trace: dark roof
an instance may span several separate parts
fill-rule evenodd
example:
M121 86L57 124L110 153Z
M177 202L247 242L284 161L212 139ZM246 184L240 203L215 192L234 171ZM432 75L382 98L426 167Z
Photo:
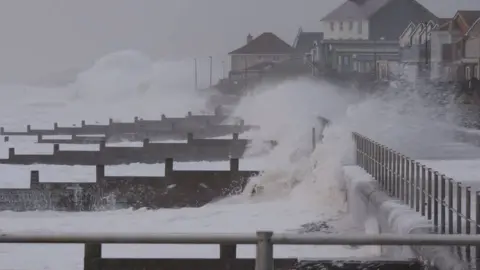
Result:
M319 42L322 41L324 36L323 32L300 32L297 37L296 43L294 44L295 50L295 51L300 52L307 52L312 48L315 41Z
M289 54L293 52L293 48L291 46L274 34L270 32L265 32L251 41L245 45L229 53L230 54Z
M338 20L345 20L352 19L357 20L364 19L368 19L392 0L346 0L343 4L325 16L321 21Z
M472 26L475 21L479 18L480 18L480 10L459 10L458 12L462 17L465 21L469 27Z
M451 18L438 18L434 21L440 26L441 26L451 21Z

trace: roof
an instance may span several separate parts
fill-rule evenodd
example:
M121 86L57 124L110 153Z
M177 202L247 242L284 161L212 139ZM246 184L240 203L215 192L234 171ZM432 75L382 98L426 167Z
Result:
M299 32L294 47L297 52L307 52L312 48L315 41L319 42L324 39L323 38L324 36L323 32Z
M471 26L469 30L467 31L466 35L470 35L476 37L480 35L480 16Z
M230 55L233 54L289 54L293 52L293 48L291 46L274 34L270 32L265 32L254 39L245 45L229 53Z
M340 20L347 20L352 19L356 20L367 19L371 17L383 7L393 0L347 0L341 5L325 16L321 21Z
M478 18L480 18L480 10L460 10L456 13L460 14L465 21L465 22L469 27L473 25Z

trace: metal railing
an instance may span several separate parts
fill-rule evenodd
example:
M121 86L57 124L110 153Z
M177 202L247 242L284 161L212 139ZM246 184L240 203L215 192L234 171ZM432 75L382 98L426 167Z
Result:
M429 234L423 235L401 235L391 234L369 235L315 235L281 234L265 231L260 231L255 234L251 233L241 234L206 234L202 233L184 234L119 233L101 233L95 234L69 233L65 234L59 233L36 233L32 234L24 233L4 234L0 235L0 243L28 243L65 244L84 244L84 270L90 270L105 269L102 260L111 261L116 260L120 261L123 259L103 259L101 255L101 244L217 244L231 246L250 244L256 245L256 254L254 265L254 270L271 270L278 266L273 254L273 245L396 245L427 246L480 245L480 235L433 235ZM232 265L236 259L235 250L233 250L233 257L224 256L224 266ZM151 267L153 259L145 259ZM137 269L142 267L138 264L143 259L137 259ZM466 264L461 269L468 269ZM163 259L155 259L161 263ZM201 269L198 265L194 268ZM177 259L180 261L189 259Z
M366 170L378 183L379 187L389 195L398 199L432 222L436 233L441 234L480 234L480 192L476 191L472 197L472 188L450 178L388 147L357 133L353 133L353 138L356 145L356 164ZM459 256L470 263L480 261L480 249L470 246L456 248ZM472 252L476 253L472 261ZM475 219L471 218L474 212Z

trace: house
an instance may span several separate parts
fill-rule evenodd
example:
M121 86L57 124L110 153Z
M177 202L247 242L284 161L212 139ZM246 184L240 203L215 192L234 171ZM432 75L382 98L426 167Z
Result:
M476 43L476 31L478 23L478 19L480 18L480 10L462 10L457 12L448 26L448 30L453 33L455 33L460 36L457 40L453 40L451 50L452 64L450 76L456 81L461 83L472 78L475 67L478 62L476 49L475 47ZM466 52L468 47L468 53Z
M316 48L319 43L323 40L324 36L323 32L306 32L301 28L299 28L297 35L293 44L294 52L296 54L308 54L312 52L312 50Z
M466 79L469 80L472 78L480 79L480 15L475 21L465 35L468 37L465 44L465 57L464 62L469 63L465 68Z
M294 48L274 34L270 32L266 32L255 38L249 34L247 37L246 44L239 48L229 53L231 60L231 72L236 73L246 70L253 66L267 62L270 63L274 63L283 61L289 58L294 51Z
M437 31L441 25L450 20L449 19L439 19L416 23L411 22L399 37L400 53L400 59L406 69L410 74L413 70L413 78L417 78L421 75L427 76L431 76L431 68L433 62L436 69L442 60L442 46L445 40L444 38L440 39L442 32Z
M434 14L414 0L346 0L343 4L325 16L321 21L323 26L324 34L319 61L325 70L333 70L341 73L345 72L372 73L376 74L378 61L382 62L399 61L399 53L398 38L410 23L436 19Z

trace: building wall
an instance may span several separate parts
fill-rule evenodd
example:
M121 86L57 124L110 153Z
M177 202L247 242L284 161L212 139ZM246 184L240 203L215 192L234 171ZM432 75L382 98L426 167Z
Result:
M361 21L322 21L323 25L324 39L335 39L333 40L342 39L368 39L369 33L369 24L367 20Z
M237 71L246 70L244 69L249 67L265 62L280 62L286 60L290 58L290 55L286 54L280 55L267 54L267 55L263 54L265 55L231 55L231 71Z
M465 57L468 58L480 58L480 37L475 37L477 38L471 38L466 41L465 53Z
M447 31L432 31L431 34L430 60L431 70L431 79L438 80L442 78L446 78L448 76L447 71L445 67L442 63L443 53L442 47L444 44L448 44L452 42L452 34Z

